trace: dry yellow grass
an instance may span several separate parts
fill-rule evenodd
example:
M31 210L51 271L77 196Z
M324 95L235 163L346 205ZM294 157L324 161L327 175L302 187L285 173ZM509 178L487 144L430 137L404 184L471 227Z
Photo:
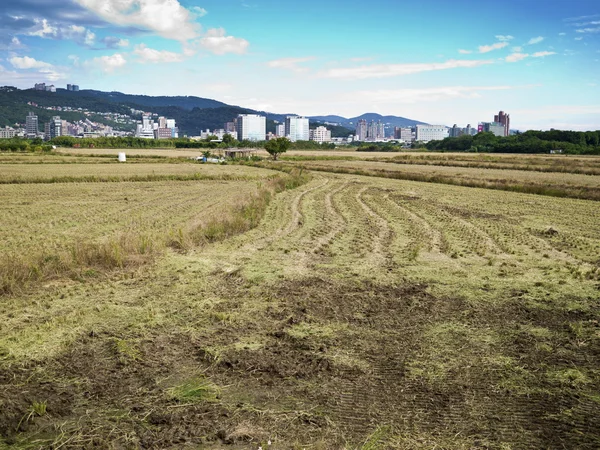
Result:
M93 241L111 236L117 233L134 233L148 234L153 239L165 237L175 229L193 227L225 210L236 198L241 200L256 193L258 183L246 182L208 182L97 183L62 183L43 185L29 184L7 185L0 186L0 246L4 255L8 254L51 253L79 241Z
M172 252L130 277L87 279L2 299L0 311L0 367L4 380L0 394L0 448L5 441L17 448L123 448L140 443L149 448L176 448L184 442L207 444L209 448L262 446L276 448L549 448L596 448L600 438L596 424L600 409L598 298L600 239L597 202L421 182L320 172L308 183L275 196L256 229L188 252ZM27 221L37 224L31 230L55 240L80 222L93 231L97 215L101 235L128 210L140 216L138 227L161 231L176 221L190 223L195 205L192 186L210 186L209 192L196 191L198 199L225 187L227 204L238 199L247 183L155 183L75 184L82 192L59 191L60 185L15 186L1 201L10 203L12 215L25 217L18 225L4 222L16 244L27 250ZM122 198L132 185L139 188L134 206ZM41 402L48 404L46 416L30 416ZM216 207L202 199L199 207L209 215ZM237 194L227 186L240 186Z
M450 177L457 180L468 179L499 181L533 183L547 185L562 185L571 187L600 188L600 176L563 173L550 173L516 170L494 169L485 169L462 167L433 166L414 164L396 164L381 162L363 161L359 162L351 161L317 161L308 163L309 167L360 169L378 172L419 173L430 176Z
M151 163L122 163L100 164L91 163L79 164L0 164L0 183L14 182L41 181L48 179L73 179L89 177L94 177L100 180L105 179L133 178L137 177L154 176L158 177L195 175L208 178L250 179L274 176L277 172L265 169L231 165L227 165L188 163L171 164L159 161Z

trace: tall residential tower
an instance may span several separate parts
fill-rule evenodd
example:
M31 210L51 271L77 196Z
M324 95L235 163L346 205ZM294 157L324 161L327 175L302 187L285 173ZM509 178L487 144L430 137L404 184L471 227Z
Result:
M34 112L29 112L28 116L26 118L26 134L27 138L36 138L38 134L39 131L38 116L33 113Z
M235 121L238 140L263 141L266 139L266 117L258 115L246 114L248 115L239 115Z
M499 114L494 116L494 122L502 124L504 127L504 136L509 136L510 134L510 115L507 114L500 110Z
M293 142L300 141L308 141L310 136L309 125L309 119L304 117L296 116L287 116L285 122L285 135L289 140Z

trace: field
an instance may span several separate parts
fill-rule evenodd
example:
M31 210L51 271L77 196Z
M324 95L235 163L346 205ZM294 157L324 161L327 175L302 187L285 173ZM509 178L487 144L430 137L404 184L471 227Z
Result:
M210 164L163 164L138 162L127 164L116 164L88 162L84 164L29 164L25 166L21 164L1 164L0 184L7 184L42 182L75 181L81 180L102 181L128 181L143 180L147 178L156 180L174 178L180 179L191 178L197 178L221 180L244 180L257 179L277 174L266 169L237 166L226 167Z
M88 276L57 275L3 295L0 304L0 448L199 448L350 449L599 448L600 440L600 211L597 201L389 178L380 168L403 168L404 164L357 161L302 161L268 165L277 169L324 164L307 177L260 195L278 172L245 166L188 166L244 174L240 180L214 179L14 184L0 185L4 221L1 225L3 251L49 255L82 239L92 241L116 234L145 235L163 250L153 260ZM208 224L241 212L254 218L245 228L213 238L171 246L160 237L177 228L206 230ZM511 181L567 186L582 191L597 189L597 176L512 170L504 171ZM97 169L129 176L121 164L61 164L61 177L87 176ZM438 167L443 176L493 180L500 170ZM40 176L46 166L23 165L22 174L12 165L10 177ZM155 163L159 173L186 174L188 164ZM334 172L360 163L370 176ZM429 177L430 165L409 168ZM244 197L265 199L261 204L244 202ZM147 163L131 165L148 174Z
M483 169L476 167L463 167L443 165L399 164L388 162L354 160L350 161L313 161L307 160L294 163L308 169L342 173L370 175L399 179L415 180L475 187L480 187L557 196L600 200L600 177L577 173L558 173L535 170L496 169ZM538 163L535 167L540 167Z

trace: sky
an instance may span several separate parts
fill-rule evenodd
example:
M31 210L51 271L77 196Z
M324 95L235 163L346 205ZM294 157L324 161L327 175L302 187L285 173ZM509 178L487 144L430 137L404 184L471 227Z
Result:
M512 129L547 129L600 130L600 0L505 0L498 2L466 0L368 0L296 0L0 0L0 84L28 88L39 81L65 88L67 83L78 84L80 88L150 95L191 95L215 99L230 104L271 112L352 117L368 112L401 116L433 124L466 126L493 119L500 109L510 114Z

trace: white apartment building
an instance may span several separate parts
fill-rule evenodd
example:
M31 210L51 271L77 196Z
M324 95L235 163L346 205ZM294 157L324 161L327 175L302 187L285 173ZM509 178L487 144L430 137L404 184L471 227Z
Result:
M154 139L155 135L154 130L154 123L150 115L142 115L142 123L137 125L136 130L135 137L143 138L148 139Z
M10 139L15 137L18 131L13 128L7 126L4 128L0 128L0 139Z
M415 140L418 142L427 142L437 140L442 140L448 137L448 130L445 126L441 125L416 125L416 135Z
M323 126L320 126L312 130L310 130L310 139L311 141L315 141L320 143L327 142L331 142L331 131L327 129L327 128Z
M239 140L260 141L264 141L266 137L266 117L257 115L249 115L239 115L235 122L237 135Z
M285 135L289 140L293 142L300 141L308 141L310 137L309 120L308 118L297 116L287 116L285 123Z
M276 136L281 137L285 137L285 124L280 124L276 125Z

